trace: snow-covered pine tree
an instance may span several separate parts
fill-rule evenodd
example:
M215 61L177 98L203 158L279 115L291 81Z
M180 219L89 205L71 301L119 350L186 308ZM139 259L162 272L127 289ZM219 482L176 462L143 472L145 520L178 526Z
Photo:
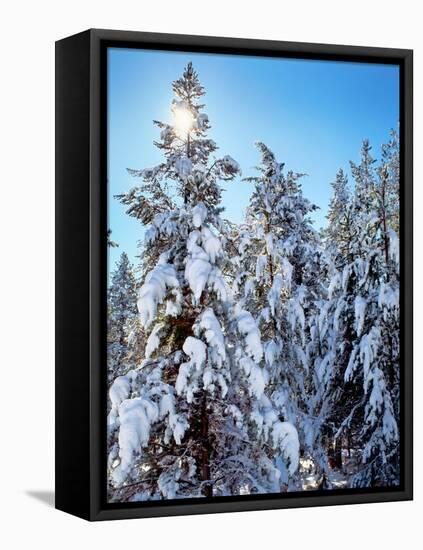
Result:
M363 256L355 259L355 269L359 278L359 287L355 300L355 317L357 340L353 349L345 376L347 381L359 375L363 379L364 421L360 434L363 447L362 458L363 466L352 482L357 486L394 485L399 483L399 435L398 430L399 408L399 252L397 229L399 213L399 195L398 144L395 139L382 149L382 159L378 167L374 185L374 194L366 200L372 204L367 223L357 228L358 239L366 246Z
M355 184L355 188L354 192L356 199L354 202L354 215L357 219L362 217L365 222L371 213L375 202L376 184L376 161L372 154L372 147L368 139L363 139L360 155L360 164L350 161L351 170Z
M349 445L351 434L354 430L353 420L345 421L340 431L340 424L349 414L356 404L357 389L354 383L344 381L344 373L351 353L354 336L354 304L356 288L356 282L353 275L347 279L343 277L345 267L354 262L356 242L356 224L354 220L354 206L346 174L340 169L331 185L333 190L327 215L328 223L322 234L323 246L325 251L324 260L325 270L324 279L326 288L317 304L315 315L311 319L311 338L309 355L313 357L313 396L310 400L318 412L319 428L316 439L320 442L321 456L320 470L326 477L330 476L328 458L332 467L342 468L342 448Z
M336 411L341 419L337 435L341 437L347 432L359 456L358 472L351 481L353 486L392 485L398 483L399 465L398 425L399 411L399 274L398 237L388 221L396 218L387 215L386 191L388 168L386 163L374 167L375 162L370 156L370 145L366 140L363 145L360 169L352 164L356 186L351 208L339 213L339 217L348 220L349 246L335 256L337 265L332 274L329 290L328 310L333 310L332 325L328 330L330 336L324 361L329 364L333 359L344 373L344 384L342 388L342 407Z
M314 304L322 290L319 278L320 252L318 236L311 224L310 214L317 208L303 196L300 181L303 174L284 170L284 163L279 163L270 149L262 143L257 143L261 156L261 164L257 168L260 174L246 180L255 183L247 213L246 223L241 227L238 243L239 256L234 260L238 275L235 281L234 289L244 307L257 318L264 345L264 364L268 382L265 392L266 397L277 411L280 419L292 426L292 430L299 432L303 452L310 452L313 443L311 433L313 428L308 413L308 388L309 366L306 352L309 339L308 320L312 313ZM283 480L287 486L289 481L286 475Z
M225 251L224 225L221 219L221 181L232 180L240 171L238 164L229 156L211 159L218 146L205 136L211 125L200 101L205 92L190 62L179 80L174 81L173 124L156 123L162 131L157 145L164 153L165 161L154 168L130 171L142 181L139 186L120 196L121 202L128 206L128 213L149 226L145 238L144 275L138 298L140 322L149 335L143 363L125 376L117 378L110 391L112 407L109 417L109 458L111 489L110 496L119 500L174 498L207 496L263 491L276 487L279 472L267 458L263 438L271 449L276 448L290 467L295 469L295 443L286 424L279 421L270 408L266 423L261 430L261 440L250 437L255 402L263 395L264 382L262 369L258 366L263 352L258 329L252 316L232 301L230 291L222 272L229 264Z
M400 165L400 159L399 136L397 131L392 129L390 133L390 139L387 143L382 145L381 165L379 169L379 175L383 180L383 189L381 188L383 195L379 198L383 204L384 212L386 219L386 226L394 231L399 235L399 201Z
M329 204L327 216L327 225L322 231L322 237L325 243L325 253L335 257L335 265L338 261L343 263L343 258L347 258L351 239L351 223L352 219L351 204L351 191L348 184L348 178L343 169L339 169L333 182L331 182L332 194Z
M137 298L136 283L133 271L133 267L127 255L124 251L120 257L115 270L111 273L110 284L108 290L108 332L107 341L108 351L107 355L108 359L108 378L110 382L119 375L124 374L134 366L130 356L130 350L131 346L129 341L131 324L135 322L137 315Z

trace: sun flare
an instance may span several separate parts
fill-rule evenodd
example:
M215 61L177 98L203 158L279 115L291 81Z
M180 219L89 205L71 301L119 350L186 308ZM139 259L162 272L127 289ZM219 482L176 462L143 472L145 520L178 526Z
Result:
M193 127L194 122L194 118L191 112L187 108L183 107L178 107L173 109L174 125L175 130L177 135L182 139L186 139L190 131Z

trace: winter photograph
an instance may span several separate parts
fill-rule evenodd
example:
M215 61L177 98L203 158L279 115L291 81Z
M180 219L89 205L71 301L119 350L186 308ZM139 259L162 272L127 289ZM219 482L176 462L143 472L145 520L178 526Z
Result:
M391 489L401 486L401 425L399 201L400 175L400 84L399 65L110 47L107 51L107 258L107 363L103 370L107 383L107 503L124 503L196 499L249 498L253 495L277 495Z

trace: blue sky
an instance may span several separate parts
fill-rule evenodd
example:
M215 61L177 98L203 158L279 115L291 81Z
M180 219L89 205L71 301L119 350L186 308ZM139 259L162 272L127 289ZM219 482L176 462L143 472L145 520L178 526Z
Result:
M265 142L288 169L309 174L303 181L303 194L321 208L314 215L315 227L325 226L325 217L331 192L330 184L340 166L349 173L349 160L358 161L362 138L369 138L373 146L373 154L378 158L381 144L389 139L389 130L397 126L399 118L399 66L342 62L305 60L110 48L108 52L108 147L109 223L113 240L119 243L119 248L109 250L109 264L112 269L121 252L126 251L133 262L137 253L137 241L142 239L144 231L139 222L125 214L125 209L113 196L136 185L136 180L127 174L126 168L142 169L160 163L163 157L152 141L159 137L159 129L153 125L153 119L171 122L170 104L173 97L171 82L180 76L187 62L192 61L207 92L204 100L212 128L209 135L219 146L219 156L229 154L240 163L244 176L252 175L260 157L253 144L259 140ZM253 187L238 180L225 186L224 202L226 218L240 222Z

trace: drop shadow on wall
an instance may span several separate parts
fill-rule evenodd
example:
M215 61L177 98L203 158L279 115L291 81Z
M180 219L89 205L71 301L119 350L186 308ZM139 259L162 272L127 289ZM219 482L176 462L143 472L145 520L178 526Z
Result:
M28 490L27 492L26 490L26 495L31 497L37 500L45 505L50 507L54 507L55 503L55 494L53 490Z

